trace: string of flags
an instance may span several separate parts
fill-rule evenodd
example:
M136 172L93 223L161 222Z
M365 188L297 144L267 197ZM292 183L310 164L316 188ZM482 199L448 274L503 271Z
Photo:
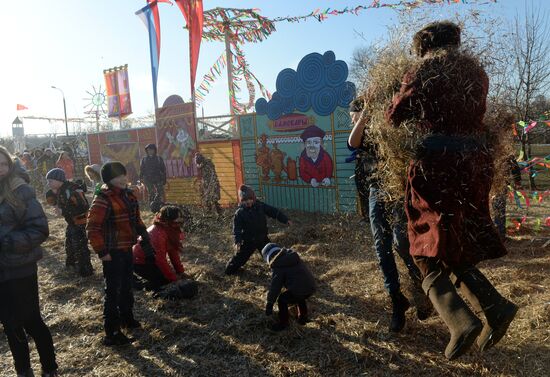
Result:
M198 104L203 103L207 94L209 93L211 88L214 83L222 74L223 70L226 66L226 54L222 53L218 59L216 60L214 64L204 76L202 81L195 91L195 98Z
M522 128L524 135L528 133L537 126L540 125L545 125L549 127L550 127L550 120L541 120L537 121L533 120L528 122L522 121L516 122L518 123L513 124L513 131L515 136L518 136L516 125Z
M338 9L328 8L324 10L320 9L316 9L308 14L301 16L296 16L278 17L271 20L274 22L280 22L285 21L294 23L309 20L307 19L313 18L320 22L324 21L330 16L334 16L346 14L359 15L360 12L370 9L383 8L388 8L396 10L412 10L428 4L431 5L437 4L441 5L448 4L471 4L475 3L481 5L498 2L495 0L422 0L387 2L384 3L379 0L373 0L370 5L361 5L353 7L346 7L343 9Z
M509 199L515 202L516 206L520 209L529 209L533 204L533 202L540 204L548 197L550 197L550 190L546 190L542 192L537 191L529 192L522 190L515 190L512 186L508 186L508 193ZM527 225L528 219L531 223L533 230L540 231L543 225L546 227L550 227L550 216L536 217L525 214L520 218L513 218L507 219L507 228L511 228L515 231L519 231L523 227Z

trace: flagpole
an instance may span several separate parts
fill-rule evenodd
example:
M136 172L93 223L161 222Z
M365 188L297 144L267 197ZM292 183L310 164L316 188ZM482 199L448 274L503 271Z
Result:
M195 128L197 123L196 121L196 117L195 86L192 66L193 68L192 42L192 33L193 27L192 25L194 21L194 17L191 16L191 5L189 2L189 17L188 21L189 41L189 61L190 77L191 97L193 113L193 118L195 121Z

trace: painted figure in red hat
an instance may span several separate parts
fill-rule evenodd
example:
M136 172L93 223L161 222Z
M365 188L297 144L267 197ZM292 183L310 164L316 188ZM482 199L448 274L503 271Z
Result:
M333 173L333 162L331 156L323 149L323 139L326 133L317 126L313 125L305 129L300 136L304 143L304 150L300 156L299 165L299 172L302 179L313 187L317 187L320 185L327 186L331 184L331 180Z

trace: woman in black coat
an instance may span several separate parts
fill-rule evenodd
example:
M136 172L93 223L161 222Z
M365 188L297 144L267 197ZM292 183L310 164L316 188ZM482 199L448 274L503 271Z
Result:
M27 339L27 333L34 339L42 367L42 376L57 376L57 367L52 337L40 314L37 275L37 262L42 256L41 245L49 235L48 222L41 205L37 200L33 189L28 184L28 176L15 164L9 152L0 146L0 317L14 360L17 376L33 376Z

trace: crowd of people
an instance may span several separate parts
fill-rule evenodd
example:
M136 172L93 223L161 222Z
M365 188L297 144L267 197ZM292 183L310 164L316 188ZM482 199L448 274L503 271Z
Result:
M432 313L430 302L449 329L450 339L444 355L452 360L464 354L476 340L481 351L491 348L504 336L518 309L516 305L501 296L476 265L480 261L506 255L506 250L489 215L489 191L493 174L493 162L482 137L488 79L480 63L460 52L460 27L448 22L429 24L415 35L412 47L418 61L405 75L386 112L387 124L397 128L407 121L428 131L408 169L403 202L391 202L384 193L384 184L376 178L377 144L365 136L372 126L364 105L371 99L364 95L351 105L351 114L354 125L348 141L361 160L358 172L367 184L360 192L373 236L375 250L386 289L393 305L389 331L400 332L405 325L405 313L412 304L402 291L393 248L403 260L416 291L413 296L418 318L422 321ZM163 203L166 175L163 161L154 145L147 145L139 176L149 191L149 207L155 214L152 226L147 227L142 219L138 199L129 185L125 165L116 161L86 167L86 174L94 187L92 203L88 202L86 185L72 180L75 173L69 153L62 153L56 158L52 150L13 157L5 148L0 148L0 316L14 360L17 376L32 376L27 339L27 333L36 343L44 376L56 376L58 367L51 335L40 314L38 291L37 263L43 255L41 245L48 237L48 221L34 192L43 193L41 184L33 180L34 190L28 173L40 171L48 182L47 203L55 207L66 221L66 265L85 277L94 273L88 244L101 261L105 287L103 315L106 346L122 346L133 341L122 329L138 329L142 325L134 315L134 291L137 274L145 287L160 294L169 286L168 298L191 297L197 292L179 257L185 236L181 226L186 216L180 206ZM304 325L309 321L307 301L316 290L316 279L296 251L270 242L267 216L291 227L292 223L282 211L258 200L252 188L242 185L239 189L239 206L233 218L234 254L225 267L225 275L235 275L257 250L273 272L264 313L271 317L274 305L278 305L278 320L272 323L271 330L282 331L289 326L289 305L297 305L298 323ZM198 152L195 157L205 209L220 214L219 184L212 161ZM468 101L458 103L448 100L448 93L468 89ZM460 87L462 71L470 74L468 88ZM458 291L469 301L474 311L469 308Z

